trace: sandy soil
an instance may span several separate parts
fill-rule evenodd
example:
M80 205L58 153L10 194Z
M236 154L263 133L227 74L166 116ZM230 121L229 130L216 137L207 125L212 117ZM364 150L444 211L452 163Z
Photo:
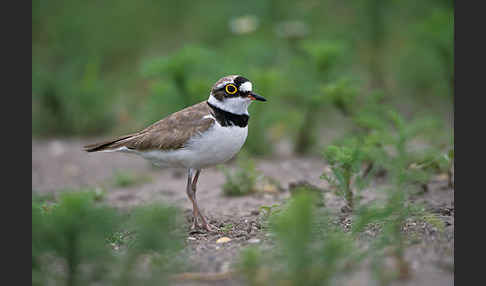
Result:
M271 192L236 198L223 196L222 189L224 175L217 167L204 169L199 180L197 196L200 207L212 224L220 227L232 224L233 228L226 233L221 232L209 233L189 230L189 220L192 206L185 193L186 170L153 168L149 163L134 155L107 153L87 153L82 150L82 146L97 139L32 140L32 192L45 193L57 193L66 188L102 186L107 191L106 200L111 205L122 208L158 201L175 205L184 210L187 221L187 246L185 250L191 264L189 272L223 273L231 269L231 265L236 262L240 250L247 245L254 244L269 245L272 239L260 230L259 219L261 215L260 207L281 202L290 196L288 187L291 182L306 181L320 188L327 189L327 183L319 178L326 166L321 158L300 158L292 157L268 159L257 161L257 169L265 176L278 180L284 192ZM425 226L415 225L410 227L420 228L423 235L421 242L407 249L406 257L410 262L413 278L393 285L454 285L454 191L448 188L445 180L435 180L430 183L427 191L412 198L418 202L424 202L429 211L436 213L446 224L445 232L440 233ZM145 183L125 188L118 188L108 183L117 169L150 176L151 180ZM346 285L369 285L370 274L364 270L349 278ZM325 192L326 208L332 208L338 215L344 203L331 193ZM210 284L223 285L242 285L237 279L223 279ZM191 280L178 282L182 285L208 285L210 282ZM233 240L224 244L217 244L216 240L225 235ZM371 199L374 193L364 191L363 195L364 199ZM348 219L342 214L343 224ZM227 167L232 168L234 164L230 162Z

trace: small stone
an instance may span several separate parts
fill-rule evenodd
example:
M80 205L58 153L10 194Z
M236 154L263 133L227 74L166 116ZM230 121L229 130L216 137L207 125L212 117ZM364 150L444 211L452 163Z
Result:
M447 181L449 178L448 174L444 173L442 173L440 174L435 176L435 180L440 181Z
M219 244L225 243L231 241L231 239L227 237L221 237L223 238L220 238L215 242Z
M273 197L273 196L267 193L266 192L263 196L264 199L272 199Z
M189 237L186 239L191 240L198 240L194 237Z
M277 186L276 186L272 184L266 183L268 184L264 184L262 189L263 189L264 192L274 193L278 193L278 189Z
M248 243L253 244L255 244L260 243L260 239L254 238L251 239L250 240L249 238Z

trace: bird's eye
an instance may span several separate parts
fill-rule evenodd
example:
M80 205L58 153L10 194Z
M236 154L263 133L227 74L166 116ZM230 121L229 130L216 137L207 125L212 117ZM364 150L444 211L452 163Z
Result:
M225 89L226 93L230 94L231 95L236 93L237 91L237 87L233 84L229 84L225 86Z

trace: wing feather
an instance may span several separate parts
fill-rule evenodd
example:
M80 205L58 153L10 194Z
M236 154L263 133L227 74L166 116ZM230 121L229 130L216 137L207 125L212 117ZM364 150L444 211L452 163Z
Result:
M212 126L216 121L212 118L205 115L210 115L211 111L205 100L204 102L194 105L172 114L165 118L158 121L144 129L136 133L122 136L102 142L85 146L85 151L92 152L117 149L121 147L125 147L129 149L141 151L150 150L175 150L184 147L185 143L192 137L202 134Z

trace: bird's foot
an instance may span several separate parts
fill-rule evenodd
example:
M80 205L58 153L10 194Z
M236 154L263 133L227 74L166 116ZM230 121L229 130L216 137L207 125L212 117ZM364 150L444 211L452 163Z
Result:
M204 224L200 224L200 223L193 222L190 228L190 231L193 232L197 232L202 229L208 232L213 232L218 231L218 229L217 227L213 225L208 223Z
M201 213L200 215L201 223L202 223L201 227L207 231L209 232L213 232L218 231L218 228L215 226L207 222L207 220Z
M201 227L201 223L200 225L197 218L197 216L194 216L192 220L192 224L190 228L191 231L196 230L196 229Z
M215 226L211 224L207 223L203 223L202 226L202 228L209 232L213 232L218 231L218 228Z
M203 216L199 214L195 213L197 214L193 217L192 222L190 229L192 231L196 231L199 229L203 229L209 232L214 232L219 230L218 227L215 226L207 222L207 219Z

